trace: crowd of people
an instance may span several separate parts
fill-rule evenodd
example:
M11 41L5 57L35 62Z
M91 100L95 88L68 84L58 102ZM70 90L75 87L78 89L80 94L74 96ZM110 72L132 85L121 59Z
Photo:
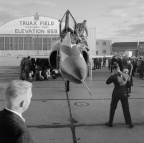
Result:
M105 67L106 63L106 58L105 57L103 58L94 58L94 70L97 69L101 69L101 67Z
M53 69L50 67L48 59L43 59L37 58L35 61L35 58L31 58L29 55L27 58L23 58L21 61L20 66L21 70L20 75L20 79L25 80L32 82L34 80L38 81L49 80L50 76L51 77L54 79L58 78L57 77L58 71L54 69Z
M119 66L121 71L123 71L124 68L127 67L128 63L126 62L129 62L129 65L132 65L132 74L131 72L132 76L140 77L139 78L143 79L144 77L144 57L140 56L136 57L135 56L131 57L123 56L113 56L112 58L108 57L110 58L102 57L104 58L95 58L94 61L94 69L93 67L94 71L96 69L101 69L101 67L106 67L106 62L108 62L108 68L112 73L112 65L116 62L117 62Z
M123 69L129 65L132 65L130 66L132 67L129 66L129 70L131 70L131 76L140 76L138 77L143 79L144 77L144 57L140 56L136 57L133 56L133 57L122 56L124 57L120 56L114 56L113 58L109 58L108 61L108 65L109 71L110 69L112 73L112 64L113 66L114 62L117 62L118 63L121 70L122 72L123 70ZM131 67L132 69L130 69Z

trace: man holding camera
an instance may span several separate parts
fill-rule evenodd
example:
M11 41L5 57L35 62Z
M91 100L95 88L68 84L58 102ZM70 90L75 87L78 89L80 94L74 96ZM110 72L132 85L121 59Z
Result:
M113 126L113 122L115 111L117 107L118 101L120 100L122 105L123 113L124 113L125 123L130 127L128 128L132 128L134 127L131 120L131 117L129 109L128 97L126 84L129 77L128 75L120 71L120 69L118 65L118 64L115 63L112 68L113 68L113 75L112 75L107 79L106 84L110 84L113 83L114 85L114 90L113 90L111 103L110 110L109 121L104 125L111 127Z

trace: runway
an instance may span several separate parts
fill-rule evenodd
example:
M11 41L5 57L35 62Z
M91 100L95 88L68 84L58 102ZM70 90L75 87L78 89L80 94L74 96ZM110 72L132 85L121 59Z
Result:
M143 134L144 134L144 89L143 91L144 84L144 80L139 79L134 77L134 85L132 88L132 93L129 99L130 109L132 120L135 126L133 129L129 129L125 124L122 110L120 102L119 102L114 119L114 124L113 128L111 128L104 126L104 123L108 121L111 96L113 85L106 85L105 81L111 74L109 70L105 66L100 70L93 70L93 80L87 77L86 82L92 92L94 99L90 96L87 90L83 84L78 84L70 83L70 92L65 92L64 82L61 76L56 79L52 79L52 78L48 81L33 81L33 95L31 103L29 109L22 115L26 119L26 123L33 137L35 143L143 143L144 138ZM19 79L19 59L12 58L0 58L0 110L2 110L5 106L4 90L6 86L11 80L15 79Z

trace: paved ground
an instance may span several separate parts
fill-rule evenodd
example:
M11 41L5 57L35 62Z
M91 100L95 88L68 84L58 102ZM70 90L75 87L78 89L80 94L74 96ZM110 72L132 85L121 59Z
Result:
M93 71L93 78L92 82L88 77L86 82L92 92L95 99L90 96L84 85L80 84L75 84L71 83L70 92L66 93L64 89L64 80L60 77L55 80L51 78L49 81L37 82L33 82L33 95L31 104L29 108L23 115L26 120L27 125L32 134L35 143L143 143L144 141L144 80L134 78L134 85L132 88L132 93L129 99L130 109L133 122L135 126L133 129L130 129L125 125L121 105L119 101L114 120L114 128L105 127L104 124L108 119L111 96L113 85L106 85L105 82L108 77L109 77L110 73L107 68L102 68L102 70L97 70ZM9 57L0 57L0 111L5 107L4 90L8 82L14 79L19 79L19 65L20 59L13 58Z

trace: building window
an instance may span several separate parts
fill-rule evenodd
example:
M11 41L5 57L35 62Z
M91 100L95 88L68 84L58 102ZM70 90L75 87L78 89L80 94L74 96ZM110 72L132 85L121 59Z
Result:
M100 43L96 42L96 46L97 45Z
M23 41L24 43L23 37L19 37L19 50L23 50L23 44L24 46Z
M106 54L106 50L103 50L103 53Z
M9 50L9 37L5 37L5 50Z
M0 37L0 50L4 50L4 37Z
M24 50L31 50L32 48L32 43L31 45L32 41L32 38L30 37L24 37ZM38 41L38 40L37 39L37 41ZM38 50L38 49L37 48L37 50Z
M105 42L104 40L103 45L106 45L106 41Z
M38 41L37 45L38 43L37 47L38 45L38 50L42 50L42 38L39 38L37 39Z
M96 51L96 55L98 55L98 51Z
M47 50L51 50L52 39L50 38L48 38L48 41Z
M19 45L19 41L18 37L11 37L12 41L11 45L12 43L12 49L14 50L18 50L19 48L18 43Z
M47 40L48 42L47 38L43 38L43 50L47 50L47 42L48 44Z
M13 37L9 37L9 49L11 50L15 50L13 44Z
M29 37L0 37L0 50L51 50L52 45L57 41L60 40L60 37L31 37L27 36Z

